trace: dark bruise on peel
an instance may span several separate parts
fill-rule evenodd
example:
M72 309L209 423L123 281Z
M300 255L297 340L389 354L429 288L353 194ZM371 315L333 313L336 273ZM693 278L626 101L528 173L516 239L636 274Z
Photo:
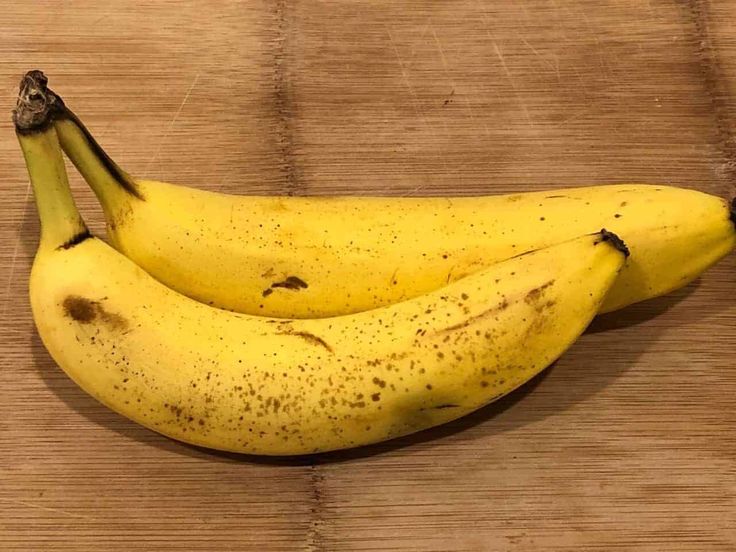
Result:
M270 288L266 288L262 293L263 298L267 297L273 293L274 289L279 288L297 291L308 288L308 284L300 278L296 276L288 276L285 280L271 284Z
M81 324L90 324L98 320L104 323L113 329L119 330L123 330L128 327L128 323L126 319L118 314L112 313L105 310L99 302L75 295L70 295L65 298L62 304L65 315L75 321Z
M283 281L272 284L271 288L284 288L294 290L304 289L308 288L308 284L304 281L298 277L294 276L289 276Z
M736 226L736 197L734 197L730 205L730 217L729 217L732 223Z
M93 237L89 230L86 228L74 236L56 249L62 250L66 250L70 249L83 242Z
M277 332L281 335L286 335L298 337L313 345L318 346L325 348L328 352L333 353L333 348L320 337L308 332L301 331L287 330L289 331Z
M78 296L68 296L63 303L63 307L66 315L76 321L82 323L88 323L96 318L96 310L94 307L93 302Z

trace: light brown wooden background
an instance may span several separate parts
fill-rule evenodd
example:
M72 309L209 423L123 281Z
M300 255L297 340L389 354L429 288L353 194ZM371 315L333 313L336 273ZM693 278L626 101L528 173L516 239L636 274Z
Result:
M208 453L167 440L112 413L78 390L51 361L35 333L27 297L27 280L39 229L23 163L8 120L21 74L39 67L115 158L133 174L237 193L482 194L623 181L657 181L731 196L736 168L736 2L683 0L457 0L54 1L5 0L0 25L0 309L0 550L293 550L732 551L736 549L736 261L734 254L684 291L601 318L553 369L520 391L463 421L412 437L358 451L283 462ZM100 210L76 173L73 188L93 229L102 231Z

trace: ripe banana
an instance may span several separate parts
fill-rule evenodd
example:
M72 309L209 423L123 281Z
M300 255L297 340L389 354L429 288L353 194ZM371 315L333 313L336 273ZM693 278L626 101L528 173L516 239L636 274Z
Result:
M55 127L41 123L35 112L44 110L31 84L22 96L15 120L41 218L41 239L31 274L30 291L33 314L41 338L54 359L81 388L117 412L149 428L176 439L216 449L267 455L290 455L352 447L396 437L453 420L515 389L558 358L586 328L623 265L627 249L615 235L603 231L512 258L423 296L367 312L325 319L289 320L251 316L213 308L174 292L86 230L71 197Z
M639 184L613 185L488 197L438 198L324 197L276 197L232 196L131 177L109 158L78 118L51 92L47 93L58 109L55 124L64 150L100 199L106 216L109 235L115 247L169 287L203 302L234 311L280 317L322 317L363 311L408 299L438 288L503 259L590 232L602 225L623 236L634 254L600 309L606 312L674 290L690 282L735 247L734 207L717 197L687 189Z
M723 199L695 191L663 186L632 184L588 187L490 197L436 198L326 197L276 197L232 196L131 177L111 160L80 121L46 85L45 77L39 71L33 74L55 112L55 124L63 149L98 196L106 216L109 236L115 247L167 286L199 301L234 311L278 317L315 318L364 311L421 295L507 258L606 227L624 238L634 254L603 304L602 311L609 311L683 287L729 252L736 245L735 216Z

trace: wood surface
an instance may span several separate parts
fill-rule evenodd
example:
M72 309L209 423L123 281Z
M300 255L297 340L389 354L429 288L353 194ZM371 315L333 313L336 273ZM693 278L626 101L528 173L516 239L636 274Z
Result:
M0 179L0 549L7 551L293 550L736 551L736 256L730 256L685 290L602 317L554 367L513 395L451 425L362 450L280 461L211 453L170 441L112 413L79 390L52 362L35 333L27 296L27 284L39 226L25 170L9 119L20 77L27 69L40 68L121 165L136 175L236 193L437 195L496 193L626 181L654 181L733 196L736 165L736 2L681 0L540 0L100 1L4 1L0 25ZM74 192L93 230L103 232L101 211L78 175L72 174Z

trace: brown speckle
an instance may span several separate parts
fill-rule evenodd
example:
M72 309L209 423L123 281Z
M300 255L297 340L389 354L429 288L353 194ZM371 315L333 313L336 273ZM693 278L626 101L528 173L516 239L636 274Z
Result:
M379 401L380 399L380 393L375 393L371 395L371 399L375 402Z
M314 345L324 347L328 351L332 353L333 351L332 347L328 344L320 337L308 332L288 330L288 331L279 332L280 335L288 335L298 337Z

